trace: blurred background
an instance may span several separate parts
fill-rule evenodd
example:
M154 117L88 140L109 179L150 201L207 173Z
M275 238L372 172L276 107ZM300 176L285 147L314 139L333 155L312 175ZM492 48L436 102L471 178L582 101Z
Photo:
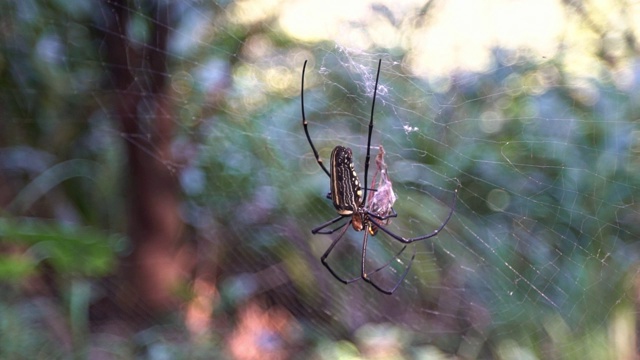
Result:
M636 359L638 352L640 193L640 120L639 3L619 0L361 1L305 0L183 1L27 1L2 1L0 9L0 359L455 359ZM373 279L386 288L397 281L415 253L412 269L393 295L384 295L362 280L344 286L319 261L336 235L311 235L311 229L337 216L328 198L329 179L316 162L302 128L301 97L302 64L307 60L304 88L305 111L311 137L325 163L336 144L353 148L355 169L362 180L377 60L382 59L376 102L368 183L378 168L373 160L382 144L398 215L387 227L404 238L433 232L456 206L451 220L438 236L413 244L394 261L401 244L382 232L369 238L367 267L392 262ZM327 261L343 277L359 276L364 233L348 230Z

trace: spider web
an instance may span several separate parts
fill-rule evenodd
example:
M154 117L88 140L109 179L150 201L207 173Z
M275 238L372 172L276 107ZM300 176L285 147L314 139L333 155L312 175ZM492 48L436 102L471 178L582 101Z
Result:
M444 2L341 2L245 0L233 3L175 3L168 47L170 90L166 96L175 108L176 135L172 150L178 161L164 163L179 179L184 195L181 212L208 263L215 264L216 292L211 318L233 318L258 300L286 314L290 331L305 330L271 346L312 351L320 356L391 354L457 354L462 357L580 356L591 353L595 358L635 352L635 328L638 214L638 80L636 29L638 8L605 2L527 2L492 1L483 6ZM378 58L383 60L375 108L368 184L374 177L378 147L383 145L398 216L390 221L388 229L406 238L435 231L455 205L454 216L439 235L413 244L374 279L389 288L415 256L411 270L394 295L383 295L362 280L345 286L332 277L319 260L336 235L311 235L310 230L337 215L327 195L330 180L318 166L302 129L300 102L300 77L304 60L309 60L305 80L305 108L310 134L325 164L336 144L352 148L357 175L363 180L368 126ZM110 147L110 157L123 156L118 144L124 140L146 148L145 137L120 131L110 118L113 104L101 94L95 78L75 84L74 92L86 91L97 105L84 134L95 141L91 154ZM72 72L82 65L108 71L112 64L71 54L53 34L38 41L38 53L63 72ZM349 228L328 261L344 277L359 277L363 234ZM380 231L369 239L367 267L373 270L393 258L403 246ZM150 20L144 6L134 2L122 6L133 13L130 38L144 43ZM598 9L610 9L611 18L600 17ZM18 6L10 10L16 14L29 13ZM117 167L118 161L102 159L107 165ZM234 329L222 329L225 340ZM82 35L83 25L70 28Z

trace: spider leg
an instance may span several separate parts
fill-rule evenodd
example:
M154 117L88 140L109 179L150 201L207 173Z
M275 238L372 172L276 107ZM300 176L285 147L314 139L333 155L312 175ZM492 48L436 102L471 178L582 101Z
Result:
M387 267L396 259L403 253L407 246L406 244L405 246L403 246L401 250L386 263L380 267L370 272L369 272L365 274L370 275L374 274Z
M326 260L328 256L329 256L333 249L337 244L343 237L347 230L348 230L349 226L344 227L344 228L336 239L334 239L329 247L321 257L321 262L337 280L345 284L349 284L356 281L360 279L360 277L353 278L349 279L344 279L337 274L331 267ZM350 220L340 227L335 229L336 230L346 225L350 225L353 220Z
M353 278L349 279L344 279L339 276L330 266L326 260L332 251L333 249L342 238L348 229L351 222L352 221L348 221L336 228L325 232L316 232L322 234L330 234L344 227L344 228L340 234L332 243L326 251L321 258L323 264L330 272L334 277L344 284L348 284L356 281L360 279L360 277ZM399 252L386 263L380 267L368 273L368 275L376 273L381 270L387 267L396 259L403 253L407 246L405 244ZM322 227L326 227L340 220L340 218L333 219L325 224L321 225L320 229ZM404 275L400 281L401 282L405 277L408 270L406 270ZM398 286L397 284L393 290L393 292ZM319 230L317 228L313 230ZM384 290L380 290L384 292Z
M319 165L323 170L329 177L331 176L329 171L328 171L319 155L319 154L312 141L308 129L308 123L305 116L304 105L304 77L307 63L306 59L303 66L302 74L301 87L301 103L302 121L305 133L308 141L313 151L316 160Z
M381 59L379 59L378 67L377 72L375 83L371 110L369 126L368 133L367 150L366 154L364 172L364 183L365 185L363 198L362 203L366 205L367 195L367 191L366 184L368 184L368 171L370 160L370 149L373 127L373 117L374 113L375 101L377 93L380 71L381 63Z
M351 222L346 222L338 227L334 229L328 230L322 230L325 228L341 220L348 216L342 215L339 216L324 223L318 226L311 230L312 234L331 234L341 228L350 223Z
M367 214L370 216L382 221L386 220L390 218L396 218L398 214L396 212L394 208L392 206L391 210L391 214L385 215L386 216L381 216L377 214L367 211Z
M392 295L399 287L406 277L411 267L415 257L416 253L415 247L411 258L409 263L402 274L399 279L391 289L385 289L380 286L369 277L371 275L387 267L395 260L400 256L407 246L403 246L401 250L385 264L381 267L369 273L366 272L367 245L368 241L368 236L369 232L368 229L365 229L364 234L362 255L362 259L361 276L366 282L370 284L379 291L388 295Z
M457 188L454 192L453 204L447 217L443 223L434 231L428 234L416 237L410 238L405 238L396 234L389 230L385 228L382 224L375 220L376 219L380 220L382 217L367 211L367 213L370 217L369 218L370 222L396 240L403 243L408 244L417 241L428 239L435 236L439 234L441 230L445 227L452 217L453 213L454 213L457 195Z

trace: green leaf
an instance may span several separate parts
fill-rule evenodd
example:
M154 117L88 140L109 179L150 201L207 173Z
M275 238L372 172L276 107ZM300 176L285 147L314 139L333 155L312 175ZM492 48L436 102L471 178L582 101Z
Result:
M7 276L11 274L28 273L27 269L43 261L47 261L57 272L89 276L100 276L109 273L115 264L116 254L116 238L94 228L72 224L65 224L41 219L27 218L16 219L12 218L0 218L0 243L22 244L28 246L24 257L0 257L0 276ZM2 270L10 268L14 270Z

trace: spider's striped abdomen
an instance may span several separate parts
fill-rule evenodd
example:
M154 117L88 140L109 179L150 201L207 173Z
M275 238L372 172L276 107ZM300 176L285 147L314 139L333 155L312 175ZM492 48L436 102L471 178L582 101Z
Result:
M331 156L331 196L333 204L339 215L351 215L362 205L362 189L354 168L352 157L352 149L341 146L336 146L333 150Z

